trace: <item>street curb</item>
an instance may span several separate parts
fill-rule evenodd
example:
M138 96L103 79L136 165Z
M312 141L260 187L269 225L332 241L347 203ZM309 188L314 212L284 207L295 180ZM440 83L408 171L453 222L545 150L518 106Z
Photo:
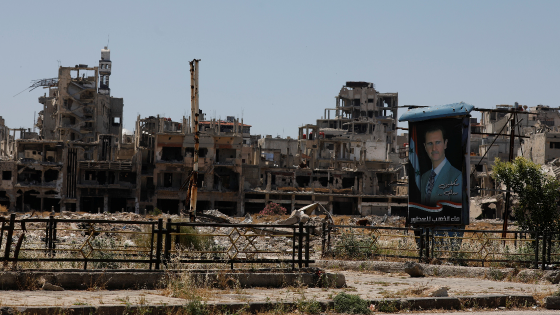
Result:
M441 309L445 310L470 308L527 307L535 305L535 299L529 295L485 295L483 296L441 297L435 297L396 299L374 299L369 302L375 305L377 310L383 307L393 307L397 310L422 310ZM129 313L148 313L152 315L167 314L185 308L187 304L182 305L141 305L119 306L80 306L62 307L58 306L24 307L0 307L0 315L26 314L41 315L58 314L87 315L113 315ZM290 302L279 301L275 302L222 303L210 303L206 305L212 310L227 311L232 313L243 309L249 312L263 312L281 308L285 310L294 310L297 306L298 302ZM317 301L321 306L322 310L334 309L334 301Z
M476 308L521 307L528 307L537 304L531 295L484 295L482 296L441 297L426 297L401 299L397 298L391 299L375 299L370 302L375 305L378 310L381 307L394 307L398 310L418 310L441 309L449 310L454 309Z
M181 271L166 272L162 271L143 272L123 271L2 271L0 275L0 290L23 290L38 287L45 282L59 286L66 290L84 290L94 287L102 287L109 290L142 289L154 289L167 281L170 276L181 273ZM297 286L304 285L309 287L326 286L339 288L345 286L345 275L338 273L328 273L316 268L307 268L306 270L291 272L236 272L214 271L187 271L197 283L209 284L214 287L231 287L237 285L244 287L272 287Z

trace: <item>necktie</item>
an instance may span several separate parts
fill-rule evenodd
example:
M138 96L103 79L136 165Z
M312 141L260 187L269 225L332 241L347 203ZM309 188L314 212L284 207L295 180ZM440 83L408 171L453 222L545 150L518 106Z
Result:
M426 202L429 202L432 190L434 185L436 174L432 169L431 175L428 182L426 193Z

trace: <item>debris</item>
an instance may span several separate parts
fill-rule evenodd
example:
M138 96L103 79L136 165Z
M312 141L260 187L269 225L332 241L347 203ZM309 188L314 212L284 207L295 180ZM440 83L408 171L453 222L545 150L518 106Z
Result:
M367 226L371 225L371 221L370 221L367 219L361 219L357 221L356 220L356 225L363 226Z
M245 216L245 219L240 223L245 224L251 224L253 221L253 219L249 213L248 212Z
M556 271L556 270L547 274L545 277L546 280L551 282L552 284L556 284L560 283L560 271Z
M64 289L62 287L54 285L48 282L45 282L42 287L42 290L49 291L64 291Z
M427 295L427 296L434 297L448 297L448 287L441 287L437 286L439 287L430 288L430 289L426 291Z
M412 277L425 277L423 268L420 264L413 262L408 262L406 263L405 264L405 272L409 274Z

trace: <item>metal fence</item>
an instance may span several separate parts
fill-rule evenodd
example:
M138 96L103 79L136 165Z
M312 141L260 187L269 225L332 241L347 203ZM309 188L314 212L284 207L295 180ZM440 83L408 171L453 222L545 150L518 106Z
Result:
M333 257L345 259L359 259L375 257L379 259L414 260L421 262L427 262L446 261L461 265L482 266L510 266L521 265L527 267L544 269L548 265L560 264L560 233L542 233L523 231L479 230L423 228L400 228L373 226L355 226L331 225L326 228L323 237L323 257Z
M309 266L314 261L310 257L310 232L315 227L299 225L230 224L175 222L170 220L146 221L63 219L52 216L48 218L29 218L17 219L13 213L9 218L0 217L0 261L3 268L22 269L134 269L138 270L183 269L189 264L210 264L233 269L236 264L275 264L295 269ZM422 262L448 261L457 264L475 266L521 266L544 269L549 265L560 264L560 233L541 233L521 231L507 231L502 238L504 231L486 230L451 230L432 228L402 228L375 226L328 225L324 222L321 234L314 239L321 242L321 254L324 258L357 259L416 260Z
M310 227L299 225L275 225L273 229L270 225L244 224L224 224L173 222L169 218L165 223L161 218L157 221L90 220L84 219L62 219L52 216L48 218L32 218L16 219L14 213L8 218L0 217L0 259L3 268L8 268L11 262L11 268L36 269L175 269L185 268L185 264L219 264L228 265L233 269L235 264L276 264L291 265L292 269L306 267L314 261L310 259ZM292 245L289 250L281 251L261 245L268 243L273 239ZM261 237L268 241L256 241Z

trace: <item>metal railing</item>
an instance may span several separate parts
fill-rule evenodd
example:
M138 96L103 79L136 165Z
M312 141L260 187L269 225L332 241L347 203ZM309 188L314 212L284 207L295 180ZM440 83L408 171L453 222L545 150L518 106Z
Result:
M137 269L152 270L185 268L185 264L219 264L230 265L233 270L235 264L287 264L294 268L308 267L314 261L310 259L310 227L301 225L222 224L175 222L169 219L164 223L163 218L156 221L141 221L78 219L62 219L51 216L47 218L32 218L16 219L13 213L9 218L0 217L0 259L3 268L8 268L11 262L13 269L19 268L24 269ZM256 238L277 239L282 242L292 243L289 251L281 251L261 245L268 242L256 242Z
M398 259L417 260L421 262L447 261L464 265L491 266L505 266L522 265L528 267L545 269L547 265L560 264L560 233L542 233L527 231L506 231L506 238L502 237L503 230L480 230L421 228L400 228L373 226L355 226L331 225L324 227L322 253L323 257L335 257L343 259L360 259L374 257L382 259Z

